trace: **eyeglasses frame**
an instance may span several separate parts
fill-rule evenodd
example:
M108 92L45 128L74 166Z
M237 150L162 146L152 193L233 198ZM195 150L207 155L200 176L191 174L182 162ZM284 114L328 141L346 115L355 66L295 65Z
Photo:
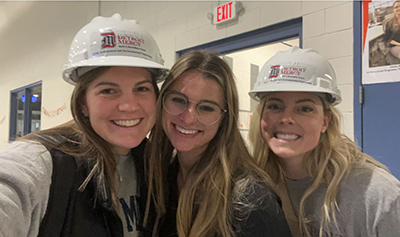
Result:
M162 102L163 107L166 112L172 115L179 115L186 111L188 108L190 103L196 104L195 105L196 117L198 121L205 125L212 125L218 122L222 116L222 114L228 112L228 110L226 109L222 109L216 102L207 100L201 100L197 102L189 99L188 96L180 92L173 90L169 90L163 95ZM220 110L220 115L218 119L214 122L210 124L205 123L200 120L198 116L199 113L197 109L199 104L203 102L206 102L211 103L217 106ZM187 101L188 102L186 108L181 112L177 114L172 113L166 109L165 104L165 98L170 94L176 94L184 97Z

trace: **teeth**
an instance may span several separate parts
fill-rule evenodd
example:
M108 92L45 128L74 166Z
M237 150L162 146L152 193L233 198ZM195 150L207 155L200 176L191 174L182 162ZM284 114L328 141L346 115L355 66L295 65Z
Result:
M183 128L176 125L175 124L176 129L182 133L187 134L195 134L199 132L198 130L189 130L183 129Z
M131 127L137 125L140 121L140 119L135 119L137 120L119 120L121 121L114 120L113 122L117 125L127 127Z
M278 139L285 140L294 140L298 138L300 136L296 135L282 134L276 134L276 136Z

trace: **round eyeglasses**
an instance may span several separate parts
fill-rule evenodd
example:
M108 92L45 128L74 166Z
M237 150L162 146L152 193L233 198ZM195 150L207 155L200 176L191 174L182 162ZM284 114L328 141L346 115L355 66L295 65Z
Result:
M178 115L184 112L188 107L191 102L197 105L195 107L197 119L202 123L206 125L212 125L216 123L220 119L222 114L228 111L224 109L221 109L217 103L212 101L204 100L197 102L189 100L187 96L179 92L175 91L169 91L164 95L163 100L163 106L166 111L167 112L172 115Z

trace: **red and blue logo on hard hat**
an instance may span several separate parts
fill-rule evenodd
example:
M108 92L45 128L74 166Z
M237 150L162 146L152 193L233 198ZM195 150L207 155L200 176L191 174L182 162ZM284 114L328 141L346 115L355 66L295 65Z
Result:
M107 48L115 47L116 45L116 37L114 32L110 32L108 33L103 33L100 35L104 37L103 38L101 41L101 47L102 49Z
M271 66L270 69L269 77L267 78L273 78L278 77L280 71L280 67L282 66L278 65L274 65L276 66Z

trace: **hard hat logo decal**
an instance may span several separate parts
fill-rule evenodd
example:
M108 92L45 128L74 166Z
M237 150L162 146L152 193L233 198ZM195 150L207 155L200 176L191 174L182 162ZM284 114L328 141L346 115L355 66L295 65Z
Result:
M93 42L90 46L92 50L92 55L96 57L108 57L117 55L122 56L137 57L149 60L153 60L153 56L149 50L154 50L149 47L151 43L145 35L135 32L114 30L108 32L100 33L96 33L92 34L91 42ZM94 42L102 42L99 45Z
M269 77L268 77L269 79L272 78L278 77L280 69L280 65L274 65L276 66L271 66L270 73L269 72Z
M104 37L103 38L101 41L101 46L102 50L104 48L115 47L116 45L115 37L115 33L113 32L109 32L111 33L103 33L100 35Z
M264 83L292 81L306 82L307 75L311 73L309 66L290 63L283 63L285 64L273 65L269 67L268 77L264 78Z
M293 75L300 76L301 74L306 72L306 67L292 67L288 66L290 67L282 67L281 72L282 74L289 75Z
M118 35L118 43L122 45L126 45L137 46L139 47L144 43L144 39L140 37L130 35L126 34L122 35Z

